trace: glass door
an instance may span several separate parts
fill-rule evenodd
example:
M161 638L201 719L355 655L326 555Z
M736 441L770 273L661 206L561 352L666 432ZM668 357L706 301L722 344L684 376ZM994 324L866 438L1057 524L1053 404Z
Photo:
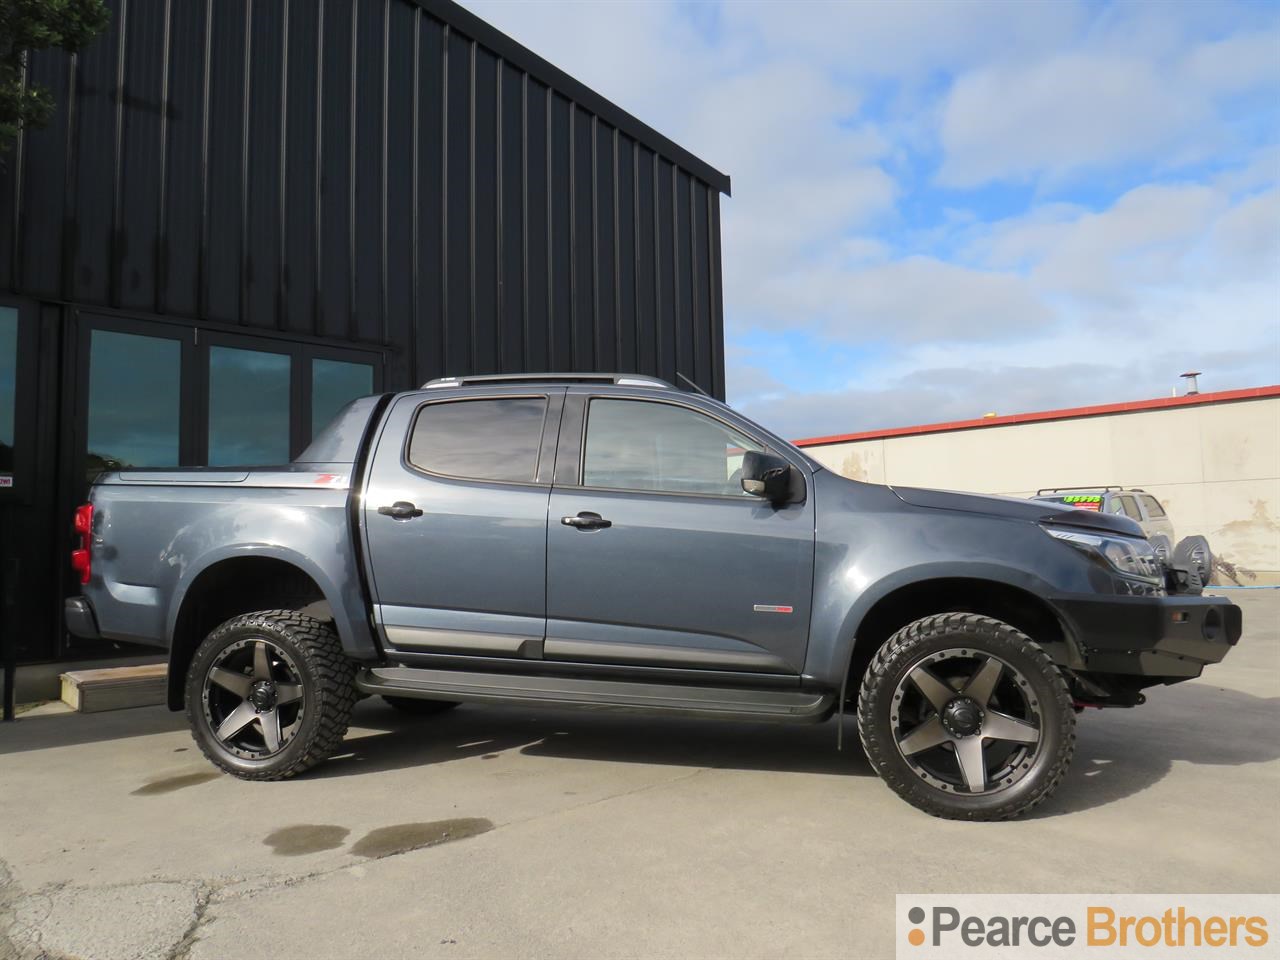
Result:
M206 447L204 463L211 466L261 466L287 464L293 452L293 435L296 431L292 343L217 334L208 334L201 338L202 360L207 360L207 408L202 421L206 428Z
M194 425L195 399L190 385L199 378L196 363L194 329L168 324L83 315L85 326L81 340L81 384L86 384L82 410L83 442L80 446L86 483L103 470L194 465L199 463Z

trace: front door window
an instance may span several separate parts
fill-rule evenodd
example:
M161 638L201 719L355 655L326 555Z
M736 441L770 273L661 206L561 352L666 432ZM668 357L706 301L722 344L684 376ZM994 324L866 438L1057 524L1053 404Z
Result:
M761 451L762 447L725 425L703 414L672 404L633 400L593 399L589 407L582 477L583 486L615 489L724 496L747 496L740 484L742 456L747 451Z

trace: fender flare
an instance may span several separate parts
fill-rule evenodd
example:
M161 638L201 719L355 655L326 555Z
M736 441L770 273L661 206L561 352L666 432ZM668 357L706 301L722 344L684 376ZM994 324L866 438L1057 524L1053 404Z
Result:
M223 562L240 559L269 559L282 561L296 567L312 579L329 605L334 617L334 626L344 647L349 653L362 648L373 649L372 639L367 630L359 630L364 621L353 622L348 610L342 601L342 591L323 570L308 557L290 548L275 544L249 543L216 548L200 556L198 560L185 570L175 585L169 609L166 614L166 634L172 641L180 615L190 590L205 572Z
M858 631L868 614L885 598L906 587L944 580L969 580L982 581L1013 589L1031 596L1049 608L1057 620L1070 647L1077 653L1079 648L1069 625L1047 599L1054 592L1048 583L1025 570L987 562L962 563L948 561L936 563L924 563L897 569L866 586L846 612L832 639L830 660L825 664L815 664L815 674L838 683L843 683L855 655L862 652L858 640Z

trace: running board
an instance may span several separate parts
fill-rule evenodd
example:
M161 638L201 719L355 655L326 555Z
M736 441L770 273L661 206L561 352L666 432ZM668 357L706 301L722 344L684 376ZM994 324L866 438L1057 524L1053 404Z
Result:
M358 689L368 694L487 703L524 704L673 714L734 719L805 722L818 722L828 717L835 704L835 694L796 690L721 688L668 684L471 672L394 666L362 669L355 678Z

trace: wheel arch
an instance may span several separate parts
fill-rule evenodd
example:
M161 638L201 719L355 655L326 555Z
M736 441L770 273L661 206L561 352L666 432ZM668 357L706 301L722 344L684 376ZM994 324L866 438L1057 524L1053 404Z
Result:
M176 711L184 708L185 676L195 651L203 639L220 624L237 615L270 608L303 610L320 620L334 621L335 630L342 636L344 626L335 615L337 593L322 575L303 558L271 553L245 551L215 558L191 574L170 614L168 633L170 640L167 691L168 707Z
M1057 664L1068 665L1081 662L1078 647L1067 625L1048 602L1025 586L992 577L948 575L911 580L884 590L849 628L849 649L844 680L847 694L855 697L863 675L876 651L899 629L921 618L944 612L967 612L991 617L1017 628L1045 650Z

